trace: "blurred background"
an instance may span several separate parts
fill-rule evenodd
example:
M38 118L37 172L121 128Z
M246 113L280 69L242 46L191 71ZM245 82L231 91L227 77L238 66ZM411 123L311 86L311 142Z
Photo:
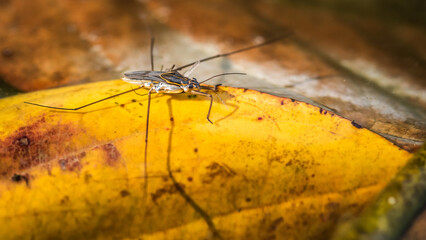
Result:
M248 76L229 76L215 79L211 84L221 83L225 85L255 89L277 95L305 101L335 112L361 126L380 134L404 149L412 152L419 148L426 138L426 2L419 0L297 0L238 1L212 0L200 1L154 0L127 1L111 0L98 1L82 0L0 0L0 96L4 97L30 91L103 80L119 79L125 70L150 70L149 44L151 36L156 38L154 56L156 70L182 65L205 57L255 44L291 31L294 35L276 43L229 57L202 63L193 74L199 80L224 72L246 72ZM407 235L407 240L419 233L412 229Z

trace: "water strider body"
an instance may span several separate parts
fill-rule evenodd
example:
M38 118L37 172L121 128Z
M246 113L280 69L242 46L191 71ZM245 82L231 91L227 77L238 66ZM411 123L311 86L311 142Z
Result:
M214 90L215 92L217 85L214 88L206 86L201 86L197 79L188 77L191 72L198 66L199 62L198 62L184 74L182 74L176 70L173 70L173 66L169 71L136 71L128 72L124 73L122 80L129 83L138 85L143 88L149 89L148 96L148 109L150 106L150 95L152 92L159 93L171 94L186 93L190 93L205 96L210 98L210 106L207 115L207 120L212 123L209 118L212 105L213 101L212 95L208 93L200 91L201 89ZM208 79L203 81L203 82L211 79L215 77L223 75L236 74L245 74L243 73L225 73L223 74L216 75Z
M181 74L177 71L134 71L125 73L122 79L126 82L142 86L147 89L151 89L157 93L177 93L188 92L195 89L199 91L201 88L199 83L195 78L191 79Z

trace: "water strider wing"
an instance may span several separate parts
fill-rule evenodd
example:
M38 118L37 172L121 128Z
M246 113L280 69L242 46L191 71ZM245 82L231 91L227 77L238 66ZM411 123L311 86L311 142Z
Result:
M143 82L150 81L155 83L164 82L164 80L159 76L162 74L167 73L163 71L130 71L124 73L122 79L123 81L134 84L138 84L139 85L143 83Z
M176 71L171 71L173 72L168 72L161 74L161 77L166 83L171 84L178 86L185 85L189 84L189 79L178 72Z

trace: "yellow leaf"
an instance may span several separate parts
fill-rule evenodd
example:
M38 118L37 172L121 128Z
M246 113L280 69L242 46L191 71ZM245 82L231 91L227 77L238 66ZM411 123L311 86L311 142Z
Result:
M57 111L25 104L24 101L60 107L76 107L130 89L130 85L117 81L108 81L25 94L1 100L0 149L2 180L0 184L0 239L45 238L76 239L110 239L143 237L149 239L200 239L217 236L227 239L261 239L268 238L305 239L331 236L334 224L343 213L357 214L364 205L374 197L411 155L383 138L332 113L305 103L248 90L222 87L215 97L211 115L212 125L205 119L210 101L203 97L184 94L174 95L154 95L151 104L147 165L145 170L144 156L147 97L131 93L76 111ZM145 94L146 90L139 90L138 94Z

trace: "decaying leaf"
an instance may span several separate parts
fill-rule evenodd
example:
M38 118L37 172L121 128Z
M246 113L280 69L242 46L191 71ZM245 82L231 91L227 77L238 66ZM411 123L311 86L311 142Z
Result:
M146 96L128 94L73 112L51 110L25 104L24 101L61 107L75 107L131 88L120 81L109 81L24 94L1 100L0 139L1 174L0 191L0 239L40 238L89 239L145 238L150 239L203 239L211 237L221 237L225 239L314 239L330 237L339 218L347 214L357 215L365 204L372 200L399 168L404 165L411 154L397 147L380 136L327 110L287 98L278 97L250 90L221 87L215 97L211 117L213 125L205 120L210 101L201 97L184 94L176 95L157 95L152 99L147 162L144 162L145 132L147 101ZM143 95L147 91L141 90L137 92Z

